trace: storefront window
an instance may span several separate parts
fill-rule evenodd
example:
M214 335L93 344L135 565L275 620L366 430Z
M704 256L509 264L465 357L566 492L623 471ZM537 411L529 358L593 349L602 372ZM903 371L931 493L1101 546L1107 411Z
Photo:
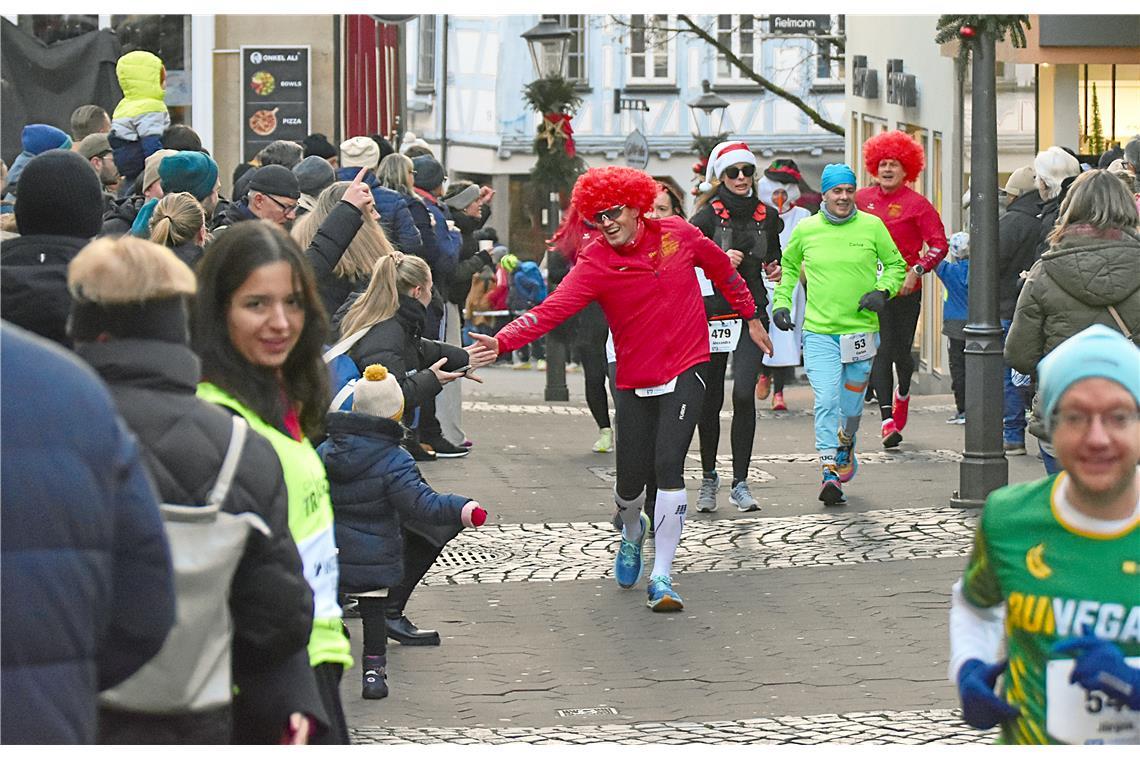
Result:
M110 24L120 39L123 54L139 50L143 50L154 54L162 60L167 73L165 101L170 113L172 123L190 123L191 87L191 74L187 52L189 48L190 20L188 16L178 15L112 15Z
M98 15L19 15L17 24L18 28L34 36L48 45L64 40L73 38L98 29Z
M1122 146L1134 135L1140 133L1140 65L1111 64L1080 65L1078 96L1083 153L1100 153L1109 148L1114 141ZM1094 87L1096 98L1096 109L1093 101ZM1095 136L1100 137L1100 144L1096 144Z

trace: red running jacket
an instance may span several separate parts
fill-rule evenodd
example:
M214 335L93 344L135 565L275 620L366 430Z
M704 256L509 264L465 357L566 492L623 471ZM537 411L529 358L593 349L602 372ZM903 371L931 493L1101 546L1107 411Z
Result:
M883 221L909 268L920 261L926 271L932 272L947 254L948 244L942 221L937 211L925 197L911 188L904 186L889 194L883 193L878 184L857 190L855 198L856 206L860 211L874 215ZM920 256L924 242L928 249L925 256Z
M750 320L755 315L755 304L744 281L734 269L727 255L700 231L678 216L659 220L643 219L641 236L631 245L615 251L601 236L584 246L574 267L543 303L508 324L497 335L500 353L510 352L540 337L595 300L600 303L612 331L618 360L616 382L619 389L647 388L666 383L688 369L709 359L709 335L703 302L693 268L699 265L740 316ZM750 340L746 333L740 340Z

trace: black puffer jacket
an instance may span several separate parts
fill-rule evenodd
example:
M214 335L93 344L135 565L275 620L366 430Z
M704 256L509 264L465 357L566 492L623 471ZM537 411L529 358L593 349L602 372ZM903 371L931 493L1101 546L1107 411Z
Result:
M1037 216L1041 198L1037 191L1028 191L1011 201L1004 216L999 220L998 227L999 240L998 251L1000 314L1001 320L1012 320L1021 286L1020 272L1029 270L1038 257L1037 244L1041 223Z
M191 241L188 241L180 245L175 246L171 249L180 260L187 264L191 269L195 269L199 260L201 259L204 253L203 247L196 244Z
M149 200L142 195L133 195L123 199L114 201L104 214L102 236L120 236L129 233L141 207Z
M367 286L368 278L348 279L336 275L333 270L363 224L363 217L356 207L341 200L332 210L319 227L305 253L316 275L318 289L327 314L332 317L350 294Z
M220 469L230 439L233 417L217 406L199 400L194 393L200 376L200 362L187 346L155 340L120 339L104 343L81 343L76 352L107 381L121 415L139 440L143 459L163 502L185 505L204 504ZM234 622L233 643L235 683L241 688L246 675L252 680L264 678L266 672L285 667L294 653L305 650L312 628L313 600L288 523L287 493L279 459L269 443L257 435L248 436L224 511L257 513L270 529L270 537L252 530L230 588L230 608ZM300 684L289 711L274 717L278 731L286 725L289 712L318 710L303 696L306 690Z
M423 479L410 454L400 446L404 429L394 420L356 413L334 412L327 417L328 438L318 450L329 477L330 493L334 508L340 590L346 593L358 593L397 585L404 577L402 522L412 520L434 525L460 527L462 507L470 500L461 496L436 493Z
M781 261L780 233L783 228L783 221L776 210L754 196L743 198L732 193L722 184L714 196L693 215L689 221L724 250L737 249L745 255L736 270L745 281L757 307L757 314L767 326L766 308L767 294L763 279L763 264ZM704 297L706 313L710 317L733 312L725 297L714 289L713 295Z
M71 301L67 286L67 267L76 255L87 243L87 239L52 235L27 235L4 240L0 246L0 317L41 336L67 347L72 345L66 334L66 323Z
M405 398L405 420L419 406L439 393L443 387L429 367L440 359L448 358L442 369L452 371L468 365L469 354L461 348L422 337L427 312L426 307L414 298L401 294L399 309L394 316L375 325L347 352L361 371L371 364L382 364L399 382ZM349 295L334 319L337 327L360 293Z
M446 295L449 302L459 305L461 312L465 305L471 286L473 276L482 270L484 266L493 266L489 252L479 250L475 233L484 226L490 215L490 209L485 205L480 207L481 215L478 219L470 216L463 211L453 210L452 219L462 235L458 262Z

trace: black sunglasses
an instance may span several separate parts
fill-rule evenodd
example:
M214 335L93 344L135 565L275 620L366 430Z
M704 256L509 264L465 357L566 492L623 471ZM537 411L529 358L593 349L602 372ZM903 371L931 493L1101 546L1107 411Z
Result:
M746 164L743 167L731 166L724 171L724 175L730 179L736 179L742 174L749 179L754 176L756 170L755 166Z
M598 212L594 215L593 219L596 224L600 225L607 221L615 221L625 209L625 205L618 205Z

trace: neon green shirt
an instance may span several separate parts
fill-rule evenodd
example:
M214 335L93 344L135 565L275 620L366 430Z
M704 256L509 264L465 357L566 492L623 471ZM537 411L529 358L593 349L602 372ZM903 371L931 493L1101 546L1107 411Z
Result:
M1004 604L1006 609L1005 633L1009 663L1004 675L1004 698L1023 712L1019 719L1001 725L1001 744L1113 743L1140 741L1140 714L1112 704L1107 695L1069 684L1073 654L1052 655L1051 647L1061 639L1079 635L1087 623L1097 637L1114 643L1126 657L1140 657L1140 515L1121 523L1113 533L1093 533L1066 499L1068 475L1064 473L1041 480L1002 488L989 496L980 520L972 553L963 577L963 595L974 606L984 608ZM1132 667L1140 667L1138 660L1129 660Z
M793 292L802 270L805 274L808 294L803 329L819 334L838 335L879 331L879 319L874 312L857 309L863 295L872 290L887 290L890 297L896 294L906 276L906 264L882 221L871 214L860 212L851 221L840 225L832 224L821 212L798 223L782 253L782 278L775 291L773 309L791 309ZM883 263L882 277L877 276L877 262Z
M352 662L348 640L343 631L342 614L337 599L337 591L339 574L334 534L333 511L326 472L318 454L307 439L297 441L267 423L225 391L210 383L199 383L197 394L199 398L231 409L245 418L252 428L268 440L280 459L288 494L289 527L302 560L304 575L314 593L314 624L308 647L310 664L335 663L350 667Z

